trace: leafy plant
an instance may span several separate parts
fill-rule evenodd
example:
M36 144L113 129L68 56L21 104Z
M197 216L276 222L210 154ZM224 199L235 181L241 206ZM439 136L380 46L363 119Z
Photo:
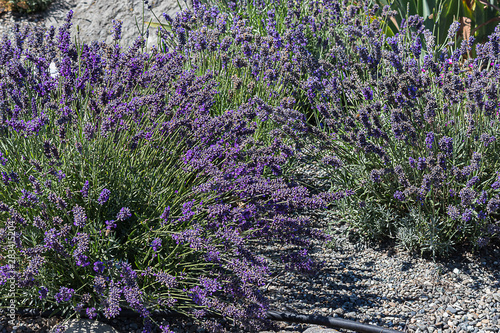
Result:
M16 11L28 13L32 13L42 11L49 7L54 0L0 0L0 7L4 7L6 9L10 11Z
M279 3L238 1L225 3L227 14L205 4L195 3L192 11L186 12L174 20L167 18L170 35L161 35L167 44L193 59L195 65L204 68L217 68L220 74L232 69L229 62L226 66L218 65L219 59L237 57L250 64L253 59L270 59L258 72L250 71L249 65L236 69L245 72L246 85L266 81L259 73L276 70L276 75L269 87L281 87L277 98L261 97L271 104L281 101L281 106L292 108L305 117L310 131L324 147L321 152L304 151L330 170L334 187L357 191L349 200L355 205L363 201L395 212L392 222L379 220L374 214L358 227L371 237L397 235L399 226L396 221L407 216L414 207L427 219L432 220L431 227L418 230L419 247L437 254L455 244L485 244L484 240L496 236L496 195L487 187L494 182L497 158L495 151L497 85L492 81L498 71L497 32L490 36L490 41L477 47L477 58L468 58L472 45L470 39L457 44L456 34L459 28L457 21L450 25L441 44L437 44L432 31L425 29L424 18L415 15L402 22L397 35L388 37L383 33L395 13L385 7L379 19L376 15L381 8L357 2L343 2L346 13L340 16L340 3L333 1L311 4L304 1L290 2L275 10ZM268 37L267 47L253 42L261 33ZM473 187L475 203L460 200ZM298 54L297 58L278 57L273 54ZM220 47L224 40L232 41L229 48ZM221 84L227 84L229 78L224 76ZM271 123L263 134L274 128ZM212 50L209 46L212 40L216 41ZM450 209L460 213L448 215ZM269 48L275 51L267 58ZM298 140L297 147L306 147ZM244 54L247 46L252 52ZM234 100L227 97L220 102ZM489 93L481 92L487 86Z
M424 19L423 23L426 29L432 31L437 45L443 45L447 37L448 28L452 23L456 21L460 23L460 29L457 33L457 41L468 40L472 36L476 42L473 47L469 56L475 57L475 44L480 43L486 43L488 35L492 34L500 21L500 8L494 1L478 0L466 0L462 1L448 0L395 0L391 1L383 0L376 0L375 3L381 7L389 6L390 10L395 10L397 14L388 23L386 32L388 36L392 36L400 30L400 26L403 21L414 15L418 15Z
M266 318L267 300L259 293L268 273L267 262L253 252L254 242L294 244L301 252L313 238L327 240L328 236L310 227L309 219L298 214L304 210L323 209L346 193L311 193L283 175L293 153L285 128L308 129L298 118L274 117L273 139L265 142L253 138L260 122L285 111L255 98L219 115L211 115L217 86L212 70L198 75L190 65L191 59L178 52L144 54L139 51L145 42L141 37L125 53L119 46L121 23L115 22L115 43L72 44L69 33L72 15L71 11L55 39L55 28L45 32L37 29L31 34L16 30L16 43L3 39L0 60L2 80L0 84L0 177L0 274L1 304L5 308L12 298L19 305L64 310L68 316L77 315L116 317L123 308L133 309L144 318L147 330L152 330L151 311L157 309L174 309L202 322L212 332L223 330L223 320L241 329L258 329L270 324ZM302 271L311 271L316 267L306 255L283 257ZM12 278L18 287L13 298L8 291ZM223 319L214 323L208 314L220 315Z

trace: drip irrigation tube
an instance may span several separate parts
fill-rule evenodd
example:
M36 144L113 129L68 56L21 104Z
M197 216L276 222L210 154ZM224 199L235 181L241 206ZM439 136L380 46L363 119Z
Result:
M316 324L333 328L340 328L347 329L362 333L402 333L399 331L367 324L360 323L355 321L339 318L330 317L315 315L305 315L273 311L268 311L267 317L272 320L300 323Z
M355 321L339 318L330 317L315 315L304 315L285 312L271 311L267 311L267 318L271 320L298 323L322 325L331 328L339 328L346 329L362 333L402 333L399 331L372 325L360 323ZM43 317L60 316L64 314L60 311L54 311L48 310L43 312L35 309L23 309L16 311L16 314L23 316L37 317L39 316ZM152 317L170 318L187 318L187 316L174 311L164 310L166 311L153 311L151 314ZM117 318L124 317L128 318L133 317L140 317L139 313L128 309L123 309L117 317ZM81 317L87 318L88 317L85 312L80 312ZM213 315L212 317L221 317L219 316Z

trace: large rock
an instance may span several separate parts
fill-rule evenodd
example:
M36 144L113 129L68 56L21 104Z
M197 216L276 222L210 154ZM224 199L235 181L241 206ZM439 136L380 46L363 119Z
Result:
M77 34L77 25L79 28L79 37L82 42L89 43L94 40L112 43L113 39L113 20L120 20L123 22L122 27L122 39L119 44L124 47L129 47L140 34L136 24L136 20L141 30L143 21L149 21L158 22L152 12L157 16L161 23L165 23L162 13L167 13L172 17L181 10L178 5L176 0L150 0L151 11L144 4L144 20L143 19L143 7L144 1L140 0L66 0L63 6L56 6L48 9L49 18L44 24L48 28L52 25L57 28L64 23L64 19L70 8L74 11L71 30L72 40ZM157 45L156 32L158 28L150 28L147 46L149 51L151 46ZM183 10L191 5L191 1L179 0Z

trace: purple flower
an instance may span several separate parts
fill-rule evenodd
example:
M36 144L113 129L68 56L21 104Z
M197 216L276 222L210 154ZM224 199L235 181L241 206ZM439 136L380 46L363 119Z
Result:
M116 41L120 40L121 39L122 27L122 21L120 20L113 20L113 40Z
M322 163L329 165L335 168L336 169L342 167L343 165L342 161L337 157L335 156L326 156L322 159Z
M74 289L69 288L65 287L61 287L58 293L56 293L55 298L56 302L58 303L65 302L69 301L72 297L74 293Z
M487 246L490 240L489 237L479 237L477 241L477 246L481 248L486 246L486 244Z
M57 324L52 330L53 333L62 333L66 332L67 328L67 326L61 324Z
M461 199L461 205L464 207L471 205L477 194L474 190L471 189L466 187L467 188L463 188L459 193L459 195Z
M102 261L98 261L94 263L94 271L98 273L98 274L102 274L103 273L106 266L105 265Z
M19 178L17 173L13 171L9 174L10 181L17 183L19 183Z
M108 230L110 230L117 227L116 223L113 223L116 221L112 220L109 220L105 221L107 231Z
M156 238L152 241L151 246L155 252L159 250L158 249L162 246L162 242L160 238Z
M118 316L121 310L119 303L121 297L122 289L117 286L112 283L112 284L109 289L108 299L107 297L106 302L107 306L104 309L104 316L108 319L114 318L114 317Z
M370 179L375 183L380 183L381 181L381 177L383 173L381 170L373 169L370 174Z
M498 180L494 182L491 186L491 188L495 189L499 189L500 187L500 180L499 182Z
M450 155L452 154L453 150L453 139L449 137L444 137L439 140L439 147L445 154Z
M7 159L5 157L4 158L2 153L0 150L0 164L4 166L6 165Z
M84 254L89 248L89 244L90 238L88 234L78 232L76 236L76 237L73 238L73 242L76 242L76 248L73 253L73 257L75 258L76 264L77 266L84 267L85 267L91 264L87 260L88 257Z
M399 191L396 191L393 196L394 196L394 198L400 201L404 201L405 200L405 196L403 192Z
M456 220L460 218L460 213L459 209L455 206L450 205L447 209L447 213L450 218L454 220Z
M170 210L170 206L167 206L164 210L164 211L160 217L162 219L163 219L162 223L161 223L163 227L166 224L169 216Z
M191 297L195 304L203 306L203 305L207 305L208 301L207 296L208 296L206 291L198 286L195 286L189 290L189 296Z
M174 331L171 331L169 325L164 325L166 326L160 325L159 327L162 333L174 333Z
M162 13L162 15L165 19L167 22L172 23L173 21L173 19L166 13Z
M78 205L76 205L72 210L74 218L74 224L75 226L83 228L86 224L87 217L86 216L84 208Z
M467 208L462 215L462 220L465 222L470 222L473 216L473 210L469 208Z
M93 139L95 130L94 126L89 123L86 123L84 127L84 135L87 140L90 141Z
M59 181L63 181L61 180L67 176L61 171L63 170L59 170L57 173L57 178L58 176Z
M416 160L411 157L409 157L409 164L411 168L415 168L416 166Z
M176 288L178 285L177 278L165 272L161 272L153 274L156 280L156 281L169 288L169 289Z
M373 92L371 88L369 87L365 87L362 89L362 93L365 98L365 100L372 100L373 98Z
M79 191L81 192L83 197L86 198L88 197L89 186L89 182L87 181L85 181L83 188Z
M23 189L21 191L22 195L23 194L18 200L18 204L23 207L35 207L36 205L39 201L38 197L33 193L30 192Z
M1 172L2 178L3 183L6 185L8 185L10 181L8 174L5 172Z
M484 205L488 199L488 192L484 191L481 191L481 195L480 193L479 198L477 198L476 202L481 205Z
M472 187L479 182L479 177L475 176L473 177L467 182L466 187L470 188Z
M103 295L104 292L106 287L106 280L102 275L98 275L94 277L94 288L95 292L101 295Z
M122 270L121 271L120 278L121 276L123 280L128 286L132 286L136 284L137 273L135 272L130 264L126 262L121 262L120 265Z
M41 300L46 298L48 293L48 289L45 287L41 287L38 292L40 294L39 299Z
M96 318L97 315L96 308L92 307L91 308L87 308L86 311L87 316L91 319L92 319Z
M455 38L456 34L460 28L460 22L456 22L455 20L450 26L448 30L448 34L447 38L451 40ZM453 43L453 41L449 41L449 43Z
M419 157L417 164L417 169L421 171L425 170L427 166L426 159L426 158Z
M418 58L420 57L422 46L421 40L419 36L417 36L414 41L412 45L411 46L411 50L415 57Z
M489 200L487 206L487 212L490 214L495 213L500 207L500 200L498 197L494 197Z
M131 216L131 212L129 208L125 207L122 207L116 218L119 221L123 221L127 219Z
M99 204L102 205L108 201L110 193L111 193L110 190L109 190L105 188L101 192L98 201Z
M202 286L208 291L211 293L213 293L221 289L221 286L217 279L213 279L205 277L200 277L199 281L200 281L201 286Z
M426 136L425 143L428 149L432 150L432 145L434 141L434 133L432 132L428 132Z
M486 133L482 133L480 137L480 141L483 142L485 147L486 147L497 139L496 138L495 136L490 136L490 135Z

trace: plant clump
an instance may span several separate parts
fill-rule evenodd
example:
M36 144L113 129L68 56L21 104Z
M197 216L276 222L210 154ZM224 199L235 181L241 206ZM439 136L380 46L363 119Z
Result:
M457 245L483 246L498 235L498 177L496 139L499 127L498 79L500 67L498 54L500 30L498 25L488 42L476 45L476 58L467 57L475 37L457 42L456 35L461 23L452 23L444 43L436 46L434 34L425 28L422 18L417 15L408 16L398 24L400 31L391 38L384 34L385 28L396 13L389 8L345 1L298 1L276 2L242 1L223 3L204 1L173 19L165 16L166 22L161 25L159 37L164 50L174 48L189 57L199 69L216 68L217 80L224 83L226 95L217 96L215 109L224 110L224 106L256 94L269 105L289 107L303 115L316 139L325 148L314 152L305 148L329 174L334 189L351 189L357 194L346 199L338 208L347 210L350 224L368 238L377 239L393 238L409 249L443 255ZM265 138L271 117L259 133Z
M68 315L116 317L124 309L134 310L144 318L146 330L153 330L152 311L170 309L187 315L201 322L212 332L223 330L225 321L240 329L253 330L269 325L266 317L268 303L260 290L269 273L267 260L256 255L252 246L256 241L264 245L278 243L294 245L297 253L282 259L303 271L315 270L316 266L303 252L314 238L328 240L329 236L311 227L309 218L299 214L306 210L322 209L351 192L313 193L281 175L294 153L287 133L276 126L271 144L254 137L259 123L271 114L294 114L294 118L275 118L275 124L291 128L298 137L309 130L290 109L270 106L256 97L220 115L210 115L219 87L211 70L199 75L189 65L189 58L178 51L142 53L144 39L139 37L131 48L124 50L119 45L94 42L89 45L72 43L69 36L72 15L70 11L63 27L46 31L15 28L15 41L3 37L0 59L0 176L0 284L2 305L7 306L11 282L16 284L15 302L19 306L61 310ZM215 322L213 315L223 318Z

